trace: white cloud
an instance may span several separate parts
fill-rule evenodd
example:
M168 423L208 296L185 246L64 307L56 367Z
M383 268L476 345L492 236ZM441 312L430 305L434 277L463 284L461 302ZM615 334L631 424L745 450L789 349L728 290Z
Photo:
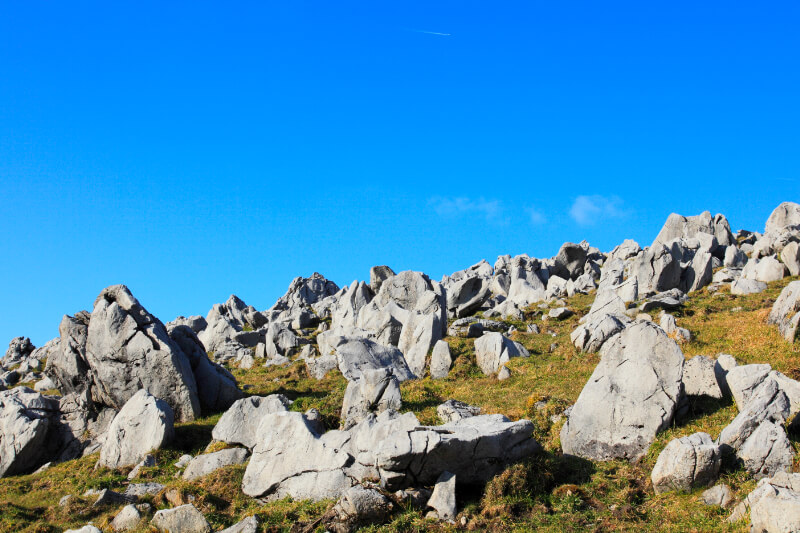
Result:
M529 216L529 220L532 225L540 225L546 222L546 218L544 214L539 210L532 206L525 209Z
M583 195L577 197L569 211L570 216L580 225L592 225L598 222L609 219L617 219L625 217L627 214L622 206L623 202L618 196L605 197L600 195L595 195L587 196Z
M444 217L456 217L476 214L484 217L487 222L504 225L509 223L510 219L504 215L505 210L501 201L497 200L486 200L483 198L474 199L463 197L451 198L435 197L430 199L428 203L432 206L437 214Z

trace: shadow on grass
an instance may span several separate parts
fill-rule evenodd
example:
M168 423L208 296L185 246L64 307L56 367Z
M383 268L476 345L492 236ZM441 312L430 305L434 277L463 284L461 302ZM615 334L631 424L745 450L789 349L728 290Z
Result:
M186 453L192 453L204 448L212 441L212 433L215 423L195 423L177 425L175 428L175 437L173 441L167 448Z
M718 399L706 396L687 396L686 402L679 413L676 416L676 426L680 427L688 425L702 418L704 418L732 405L733 403L730 398Z

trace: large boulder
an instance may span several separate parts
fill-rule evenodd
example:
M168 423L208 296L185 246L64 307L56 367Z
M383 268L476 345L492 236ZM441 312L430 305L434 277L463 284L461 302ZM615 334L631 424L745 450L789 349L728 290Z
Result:
M345 533L357 530L367 525L381 523L388 517L394 507L390 500L377 489L360 485L355 485L345 491L326 517L332 515L330 519L325 521L325 529L334 533Z
M653 246L658 243L665 244L677 239L687 239L698 238L699 234L704 234L713 236L719 246L725 247L736 243L735 239L730 229L730 225L724 215L718 214L712 218L710 212L706 211L699 215L686 217L673 213L669 215L664 225L654 241ZM707 251L712 253L716 251L716 246Z
M58 403L54 400L44 396L26 387L20 387L0 392L0 477L8 475L25 473L35 468L48 459L47 454L48 434L53 426L53 417L58 413Z
M191 481L207 475L221 468L232 465L236 465L244 463L247 459L249 455L248 449L240 448L230 448L207 454L202 454L195 457L188 463L183 474L183 480Z
M486 375L490 375L496 372L513 357L529 357L529 352L519 343L511 340L499 333L489 332L484 335L475 341L475 352L478 365Z
M345 392L341 415L342 424L344 429L349 429L365 418L370 413L379 413L389 409L399 410L401 406L401 396L398 379L394 377L390 368L383 368L379 369L363 369L361 378L350 382L347 387Z
M696 487L710 486L716 479L720 470L722 456L719 448L707 433L696 433L689 436L673 439L660 454L652 472L651 478L655 492L660 493L674 490L687 492Z
M258 430L261 420L270 414L287 411L291 402L284 396L280 394L274 394L265 397L255 396L246 397L237 401L225 412L212 430L213 439L231 444L237 444L242 445L252 450L258 442Z
M476 276L457 281L446 287L447 297L447 305L448 315L455 318L460 318L471 315L477 311L491 295L490 284L492 279Z
M800 225L800 204L792 202L783 202L771 213L765 225L765 233L772 233L780 230L788 226L795 226Z
M780 333L788 342L794 342L797 336L798 325L800 324L800 281L793 281L784 288L773 306L768 318L768 323L777 325Z
M578 244L568 242L562 245L549 270L551 276L555 275L567 280L576 280L584 271L584 267L587 260L587 248Z
M45 369L45 374L53 380L62 394L83 392L90 388L91 382L88 363L85 352L90 314L85 311L81 311L72 316L64 315L59 327L60 337L59 348L48 359Z
M172 440L174 434L172 409L166 402L151 395L147 390L141 389L128 400L111 423L101 451L99 465L111 468L138 464L150 451L159 449Z
M385 280L395 275L395 272L388 266L384 265L372 266L370 272L370 281L369 285L373 292L377 293L379 291L380 287Z
M780 258L789 272L790 276L800 276L800 244L797 242L791 242L784 247L780 254Z
M634 322L604 344L600 351L601 359L572 409L568 419L561 432L561 442L564 453L594 460L624 459L637 460L644 455L658 432L668 427L683 395L682 377L684 357L676 343L659 327L649 322Z
M188 358L169 337L163 324L155 317L147 312L124 285L114 285L103 290L97 299L89 322L85 354L92 378L91 395L96 402L119 409L139 390L146 389L152 394L168 403L179 421L194 420L200 413L200 406L195 379Z
M769 478L764 478L759 483L734 509L727 521L731 523L737 522L744 519L749 511L750 515L750 531L761 533L800 531L800 474L780 472Z
M211 533L213 530L201 512L191 504L185 504L172 509L163 509L156 512L150 524L160 532L165 533Z
M338 292L339 288L334 282L327 279L316 271L309 278L297 277L293 279L284 295L276 301L267 313L269 320L289 320L303 310L310 310L312 305Z
M2 361L3 366L7 368L11 365L19 363L30 356L36 348L27 337L16 337L10 341L9 346Z
M706 396L712 398L719 399L723 399L723 391L718 382L716 366L716 362L706 356L698 355L686 361L683 372L683 381L685 394L688 396Z
M346 378L351 381L360 378L364 370L390 368L393 374L400 382L415 377L409 368L403 355L399 349L379 344L369 339L358 337L340 337L334 340L333 346L338 363L339 369Z
M217 351L221 345L230 340L244 340L241 334L246 329L251 331L256 330L265 325L267 321L266 317L257 311L235 295L231 295L224 304L215 304L209 312L205 320L207 325L197 334L207 351Z

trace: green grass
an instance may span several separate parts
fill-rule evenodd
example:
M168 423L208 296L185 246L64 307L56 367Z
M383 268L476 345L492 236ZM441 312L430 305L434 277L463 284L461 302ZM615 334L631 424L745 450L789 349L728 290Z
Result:
M592 303L593 295L570 298L567 303L577 314L562 322L540 320L544 310L534 306L526 312L525 320L512 322L519 330L511 336L529 349L531 356L510 361L511 377L503 382L483 375L476 366L473 339L448 338L455 364L448 378L414 380L401 384L405 411L413 411L423 424L439 424L435 406L450 398L480 406L485 413L502 413L513 419L530 418L535 424L535 435L544 452L520 464L513 465L483 487L459 491L459 521L463 518L468 530L495 531L746 531L746 524L726 524L729 511L703 505L699 493L655 495L648 477L659 454L671 439L702 430L714 437L737 415L736 407L729 401L695 400L690 403L689 414L657 437L648 454L637 464L615 461L596 463L561 456L559 433L564 420L550 420L574 402L600 359L598 355L577 352L568 337ZM202 453L211 442L211 432L219 414L176 427L176 440L170 447L156 452L158 466L144 470L137 481L154 480L167 486L165 492L147 500L157 508L170 507L166 492L194 502L218 531L253 513L262 517L262 531L291 531L320 518L333 502L297 502L287 499L262 505L240 492L244 466L227 467L191 484L180 479L173 464L182 453ZM690 330L694 338L681 346L686 356L732 353L740 363L770 363L776 369L796 379L800 377L800 346L786 343L765 319L776 297L790 279L784 279L759 295L733 296L726 289L714 294L704 290L693 293L686 307L674 313L679 326ZM125 490L127 471L94 470L96 455L54 466L44 473L0 479L0 531L55 532L92 522L106 528L119 508L96 508L79 496L92 487ZM284 368L232 369L247 394L284 394L293 401L292 410L320 409L327 428L337 428L346 381L337 370L319 381L309 378L301 361ZM455 527L424 519L424 512L400 506L388 524L370 527L364 531L452 531ZM724 470L721 477L740 499L756 485L741 470ZM526 323L539 323L541 334L525 334ZM67 494L78 496L66 507L58 507L59 498ZM789 434L797 450L800 436ZM539 411L534 404L546 399L545 407ZM139 531L149 531L144 523Z

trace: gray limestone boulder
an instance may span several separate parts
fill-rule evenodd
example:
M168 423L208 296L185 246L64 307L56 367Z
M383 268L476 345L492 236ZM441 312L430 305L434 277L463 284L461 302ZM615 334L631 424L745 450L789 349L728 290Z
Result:
M800 243L795 241L786 245L780 253L780 258L788 271L790 276L796 276L800 275Z
M749 437L745 440L735 454L747 472L757 479L773 476L778 472L791 472L793 461L793 449L786 433L782 425L767 420L759 424Z
M378 414L388 409L399 410L402 404L398 379L394 377L390 368L382 368L380 369L364 369L359 379L349 382L345 392L341 415L343 429L349 429L365 418L370 413Z
M550 268L550 275L558 276L567 280L576 280L579 276L583 274L585 265L587 260L587 249L579 244L571 243L564 243L555 257L553 264Z
M685 394L688 396L706 396L711 398L720 399L724 397L722 389L717 379L716 362L708 357L699 355L686 361L683 372L683 381Z
M729 486L725 484L720 484L706 490L702 494L702 499L704 504L711 506L718 506L724 508L728 508L733 501L733 494Z
M249 456L248 450L243 448L230 448L211 453L199 455L193 458L187 465L183 473L183 479L190 481L203 477L221 468L232 465L243 464Z
M707 433L696 433L689 436L673 439L660 454L652 472L651 477L654 489L657 494L670 491L678 491L689 492L693 488L711 485L717 478L721 466L722 456L719 446L715 444Z
M64 533L102 533L102 531L93 525L90 524L78 529L73 529L65 530Z
M435 484L433 492L426 505L436 512L438 519L451 521L455 519L457 513L456 494L456 475L446 471L440 475Z
M201 512L191 504L186 504L170 509L163 509L156 512L150 524L160 532L165 533L211 533L213 530Z
M60 337L59 347L49 356L45 369L45 374L53 380L62 394L79 393L87 390L90 386L89 364L86 359L85 351L90 315L86 310L76 313L74 317L65 315L62 319L59 327Z
M491 297L490 278L474 276L463 279L452 283L447 286L447 304L448 316L456 318L461 318L473 314Z
M230 527L220 531L219 533L258 533L258 527L260 524L260 520L257 515L253 515L244 519L238 523Z
M48 460L47 454L49 432L55 425L54 419L58 412L58 402L26 387L18 387L0 393L0 477L29 472Z
M706 211L699 215L686 217L674 213L670 214L654 242L653 247L657 243L666 244L677 239L687 239L696 238L702 234L713 236L720 246L728 246L736 242L727 220L724 215L718 214L712 218L710 212ZM716 246L708 252L716 252Z
M578 398L560 434L563 453L595 460L626 459L636 461L644 455L658 432L668 427L683 396L682 380L684 357L677 345L661 328L649 322L635 322L605 343L601 349L601 360Z
M169 337L163 323L147 312L124 285L114 285L103 290L96 300L88 327L85 354L92 378L91 395L96 402L119 409L142 388L170 405L178 421L189 421L200 415L200 407L196 384L189 360Z
M311 309L312 305L329 296L336 294L340 289L337 285L320 274L315 272L309 278L297 277L292 280L287 291L272 307L267 314L272 318L290 317L303 309Z
M370 267L370 281L369 285L373 292L377 293L385 280L395 275L395 273L389 266L383 265Z
M111 523L111 527L113 531L130 531L139 526L142 516L134 504L128 504L117 513Z
M755 392L768 376L772 370L770 364L751 364L738 366L729 370L726 376L727 385L740 411L746 408L749 401Z
M345 377L350 381L360 378L364 370L390 368L393 374L400 382L416 377L411 371L402 352L397 348L381 345L369 339L357 337L339 337L333 343L339 369Z
M792 202L783 202L771 213L765 225L765 233L769 233L779 231L788 226L793 226L800 225L800 204Z
M176 317L176 319L165 324L168 330L169 330L178 326L188 326L196 335L208 327L208 323L204 316L196 315L187 317L181 316Z
M388 518L394 507L391 501L377 489L360 485L354 485L346 490L328 514L330 517L326 520L324 519L326 530L336 533L346 533L373 524L380 524Z
M491 375L498 371L504 364L514 357L529 357L529 352L519 343L511 340L499 333L491 332L485 334L475 341L475 351L477 363L485 375Z
M474 406L452 399L440 404L437 408L437 414L444 424L455 422L467 418L479 415L481 411L480 407Z
M768 318L768 323L777 325L780 333L788 342L794 342L797 336L798 325L800 324L800 281L793 281L784 288L773 306Z
M174 417L171 407L164 401L155 397L142 388L128 400L111 423L101 450L99 465L111 468L138 464L150 451L159 449L172 440L174 433L173 423Z
M761 281L740 278L735 280L731 284L731 294L738 295L756 294L762 292L767 289L767 284Z
M262 419L273 413L286 412L291 402L284 396L280 394L274 394L265 397L257 396L251 396L238 400L225 412L212 430L212 439L230 444L242 445L251 450L255 447L258 441L258 429Z
M449 345L445 340L439 340L434 346L431 356L430 371L431 378L436 379L446 378L448 375L453 361Z

